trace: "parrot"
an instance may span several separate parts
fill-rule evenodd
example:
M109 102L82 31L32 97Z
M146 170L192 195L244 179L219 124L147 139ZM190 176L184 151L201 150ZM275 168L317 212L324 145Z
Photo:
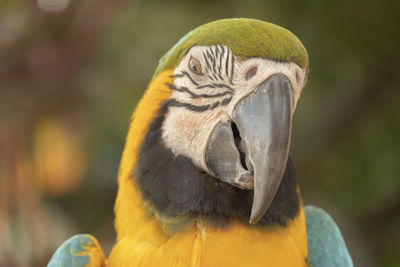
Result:
M353 266L352 259L338 226L327 212L314 206L304 207L293 161L289 154L293 113L302 91L305 86L309 70L309 56L301 41L289 30L274 24L255 19L233 18L218 20L199 26L182 37L161 59L143 96L132 115L118 174L118 191L115 204L115 228L118 236L107 260L95 236L83 234L76 235L64 242L53 255L47 266L220 266Z

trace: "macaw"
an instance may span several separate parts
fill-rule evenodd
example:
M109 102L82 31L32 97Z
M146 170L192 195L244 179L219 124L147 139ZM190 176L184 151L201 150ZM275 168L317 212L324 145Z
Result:
M311 206L303 207L294 167L289 152L292 116L308 75L309 63L307 51L297 37L289 31L277 25L253 19L223 19L200 26L184 36L162 57L147 89L133 114L119 170L118 181L119 187L115 205L117 240L107 261L96 239L89 235L77 235L68 240L55 252L48 266L290 266L354 266L339 229L333 220L325 211Z

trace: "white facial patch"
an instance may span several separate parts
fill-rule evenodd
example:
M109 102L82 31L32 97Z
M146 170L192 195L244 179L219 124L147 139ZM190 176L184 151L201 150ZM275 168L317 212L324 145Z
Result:
M305 84L306 70L293 63L281 63L259 58L253 58L242 61L237 60L228 46L216 45L218 46L197 46L190 49L174 72L174 84L168 85L173 91L171 96L172 101L162 127L162 137L164 142L176 154L187 156L199 167L208 171L205 161L205 156L208 140L217 124L223 121L230 122L232 114L238 102L249 94L272 75L279 73L285 74L291 83L293 98L293 111L299 98L301 91Z

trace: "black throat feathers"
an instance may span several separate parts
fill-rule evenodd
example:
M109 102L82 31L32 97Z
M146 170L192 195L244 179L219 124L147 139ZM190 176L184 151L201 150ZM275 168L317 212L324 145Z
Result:
M161 131L162 125L169 106L172 102L168 99L161 107L157 116L150 125L139 152L137 164L134 169L133 176L141 192L143 198L156 212L173 217L178 216L204 217L211 220L214 225L221 225L225 227L229 224L230 219L235 218L248 225L253 199L253 190L243 190L222 182L195 166L190 158L182 155L176 155L162 142ZM286 226L288 221L298 216L300 201L296 190L297 182L295 171L291 158L289 157L283 178L274 199L266 212L257 225L275 225Z

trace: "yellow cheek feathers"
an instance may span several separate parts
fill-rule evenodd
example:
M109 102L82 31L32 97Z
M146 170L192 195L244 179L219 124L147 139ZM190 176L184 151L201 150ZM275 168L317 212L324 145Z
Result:
M172 79L173 72L171 69L163 72L151 82L144 94L131 118L131 122L128 134L126 139L126 143L122 158L118 176L119 183L120 181L131 178L131 172L137 160L137 155L146 133L152 120L155 118L162 103L170 98L172 91L167 87L166 83L173 83L173 77Z
M115 222L118 239L121 239L130 233L135 236L137 232L136 227L145 225L145 221L157 224L145 214L140 194L132 178L132 174L137 161L138 153L150 123L156 116L161 104L170 98L171 91L166 84L173 82L173 73L171 69L163 72L155 79L151 82L145 93L132 116L129 131L127 136L125 148L122 157L118 177L118 182L119 188L115 206L115 210L116 218Z

